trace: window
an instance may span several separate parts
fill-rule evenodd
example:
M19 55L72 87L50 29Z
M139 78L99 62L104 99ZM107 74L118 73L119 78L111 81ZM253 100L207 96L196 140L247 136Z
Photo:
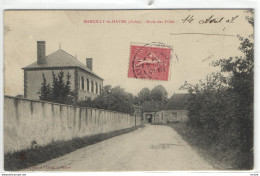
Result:
M81 89L84 90L84 77L82 75L81 80L82 83L81 84Z
M94 84L92 80L91 83L91 92L94 92Z
M81 77L79 75L78 79L78 83L80 83L78 85L80 90L81 86Z
M100 89L99 93L101 96L102 90L101 84L100 83Z
M89 92L89 79L87 79L87 92Z
M95 86L96 90L96 94L98 94L98 85L96 81L96 88Z

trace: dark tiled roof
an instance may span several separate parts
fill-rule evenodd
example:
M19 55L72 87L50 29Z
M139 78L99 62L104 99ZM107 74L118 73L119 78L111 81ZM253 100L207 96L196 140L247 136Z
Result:
M163 101L146 101L142 104L143 112L156 112L162 109L163 105L164 105Z
M187 109L187 98L188 94L174 94L168 101L164 107L163 108L164 110L173 109Z
M61 49L60 49L45 57L46 61L46 64L40 65L37 64L37 61L23 68L24 69L28 69L43 68L60 67L58 68L73 67L78 67L101 79L103 79L100 77L91 70L88 68L73 56Z

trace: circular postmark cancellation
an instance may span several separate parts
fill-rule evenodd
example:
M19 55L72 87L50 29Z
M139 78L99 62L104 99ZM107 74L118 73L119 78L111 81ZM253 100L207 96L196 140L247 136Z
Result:
M149 43L142 46L140 45L131 45L130 48L130 60L129 64L128 77L132 78L143 79L157 80L168 81L169 73L169 68L171 56L172 48L169 46L162 43L156 42L152 42L154 43Z

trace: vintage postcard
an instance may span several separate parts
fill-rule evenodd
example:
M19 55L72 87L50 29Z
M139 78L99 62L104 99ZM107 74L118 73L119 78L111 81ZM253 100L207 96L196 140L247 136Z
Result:
M165 10L4 10L4 167L5 171L127 171L189 171L250 170L254 169L254 112L254 9L169 9Z

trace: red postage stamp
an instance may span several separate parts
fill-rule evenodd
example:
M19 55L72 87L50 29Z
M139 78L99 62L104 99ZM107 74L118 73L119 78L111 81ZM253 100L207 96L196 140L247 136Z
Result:
M158 80L168 81L169 73L169 69L171 54L172 49L170 47L166 47L161 45L150 45L148 44L144 46L132 45L130 47L130 59L128 73L128 77L131 78L143 79Z

